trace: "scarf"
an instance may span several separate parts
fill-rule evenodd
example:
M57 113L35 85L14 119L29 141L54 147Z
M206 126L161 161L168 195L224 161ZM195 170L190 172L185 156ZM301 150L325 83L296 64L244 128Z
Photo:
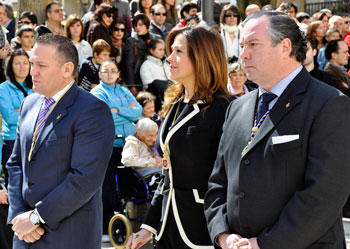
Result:
M227 57L230 58L233 56L239 57L239 46L238 35L239 29L237 25L233 26L225 25L227 24L222 24L222 27L225 45ZM235 38L233 42L231 39L229 33L233 33L235 34Z

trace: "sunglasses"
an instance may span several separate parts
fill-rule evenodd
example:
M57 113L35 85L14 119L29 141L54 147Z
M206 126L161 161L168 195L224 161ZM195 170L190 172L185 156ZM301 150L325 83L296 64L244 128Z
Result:
M105 15L109 18L113 17L115 16L111 13L107 13L109 12L105 13Z
M125 30L127 29L123 28L114 27L113 31L118 31L125 32Z
M344 21L344 24L350 24L350 21Z
M163 15L161 16L166 16L166 13L155 13L154 15L159 16Z
M240 16L236 13L232 14L225 14L224 17L231 17L229 18L233 17L237 17Z

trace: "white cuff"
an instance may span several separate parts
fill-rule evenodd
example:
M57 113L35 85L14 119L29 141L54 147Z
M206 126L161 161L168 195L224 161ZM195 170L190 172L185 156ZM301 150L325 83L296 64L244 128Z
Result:
M45 222L40 215L37 209L35 207L34 212L34 213L38 215L39 219L42 224L45 224Z
M157 235L157 230L156 230L152 227L148 225L144 224L142 224L140 228L146 229L147 230L151 232L152 234Z

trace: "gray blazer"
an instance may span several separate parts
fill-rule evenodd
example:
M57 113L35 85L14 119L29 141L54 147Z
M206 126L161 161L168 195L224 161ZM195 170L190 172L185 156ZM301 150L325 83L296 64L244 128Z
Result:
M75 83L62 98L49 116L35 144L31 160L27 161L30 149L37 116L41 107L40 94L33 94L27 97L22 104L18 127L17 136L13 152L7 165L9 176L9 198L10 204L8 218L8 222L18 215L36 207L40 215L45 222L43 226L45 233L41 239L31 245L14 237L14 249L39 248L52 249L61 248L70 249L83 248L94 249L101 248L102 209L101 188L104 176L113 147L114 137L114 126L111 113L106 104L87 92L78 88Z
M221 233L226 232L239 234L247 238L256 237L261 249L334 249L345 248L342 221L342 209L348 196L350 187L350 151L350 99L335 89L311 77L304 68L284 91L261 126L256 136L243 155L243 150L250 138L258 92L258 89L235 100L228 109L214 169L209 180L209 189L205 198L205 212L211 237L213 241ZM294 140L278 144L273 137L295 135Z

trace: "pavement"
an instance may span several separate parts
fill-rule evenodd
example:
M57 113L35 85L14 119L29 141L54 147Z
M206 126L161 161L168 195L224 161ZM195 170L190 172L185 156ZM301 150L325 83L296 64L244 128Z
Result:
M344 218L343 217L343 222L345 234L346 240L347 249L350 249L350 219ZM102 249L114 249L114 247L109 243L102 243ZM149 243L140 248L145 249L151 249L153 248L151 243Z

